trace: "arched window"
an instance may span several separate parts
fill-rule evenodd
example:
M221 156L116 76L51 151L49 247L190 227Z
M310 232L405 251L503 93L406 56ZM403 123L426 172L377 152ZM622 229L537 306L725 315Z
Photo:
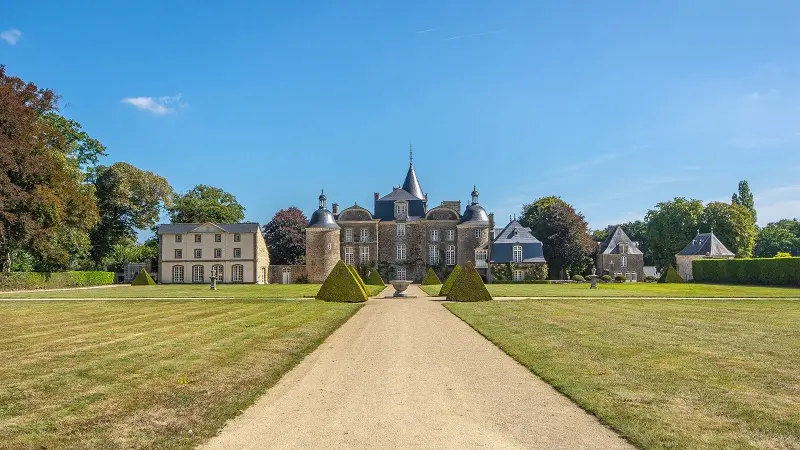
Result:
M243 265L237 264L232 266L232 281L235 282L243 282Z
M192 266L192 282L195 283L200 283L204 282L204 266L202 265L196 265Z
M217 264L212 266L212 276L219 282L223 282L224 274L224 269L223 265L219 264Z
M172 279L173 283L183 283L184 281L184 267L181 265L175 265L177 266L173 266Z

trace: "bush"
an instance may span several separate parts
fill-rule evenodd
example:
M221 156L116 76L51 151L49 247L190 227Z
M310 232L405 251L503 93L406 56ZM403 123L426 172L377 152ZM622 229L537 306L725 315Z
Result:
M610 275L606 274L601 276L601 280L604 282L611 282L613 278Z
M581 275L577 274L572 277L573 282L574 281L579 282L584 282L585 280L585 278Z
M644 281L649 283L656 282L658 279L656 277L650 276L645 276L645 280Z
M535 280L521 280L517 281L509 280L493 280L491 284L551 284L551 280L543 280L537 279Z
M446 297L448 301L469 302L488 301L493 299L488 291L472 262L467 262L466 266L457 276L451 288Z
M156 285L155 281L152 278L144 268L142 268L135 278L131 281L131 286L149 286Z
M440 289L439 296L446 297L449 293L458 275L462 270L461 266L457 264L454 267L452 271L447 278Z
M796 257L786 258L731 259L699 259L693 261L692 270L695 281L702 282L759 285L792 286L800 286L800 258Z
M55 272L51 273L33 272L16 272L0 273L0 290L52 289L101 285L114 284L114 272L86 271L72 271L70 272Z
M305 275L301 275L296 278L294 282L296 284L308 284L309 282L309 280L307 276Z
M787 252L778 252L775 256L775 258L790 258L792 257L791 253Z
M619 276L614 277L614 281L621 283L623 283L627 281L627 279L626 277L622 275L617 275Z
M420 284L425 285L437 285L442 284L441 280L438 277L432 268L428 268L428 270L424 279L422 283Z
M658 282L661 283L683 283L684 281L678 272L673 266L669 266L662 276Z
M365 279L366 284L370 285L379 286L385 286L385 284L383 280L377 270L371 270L366 280Z
M333 302L365 302L368 296L359 284L348 267L340 260L335 266L321 287L316 297L316 299Z
M355 279L361 289L368 298L370 296L370 292L367 288L355 267L351 266L348 265L347 267Z

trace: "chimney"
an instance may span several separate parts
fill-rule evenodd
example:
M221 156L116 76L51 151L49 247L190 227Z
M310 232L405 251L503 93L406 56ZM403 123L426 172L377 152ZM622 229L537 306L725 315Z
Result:
M378 201L380 197L378 192L374 192L374 201Z
M489 238L492 242L495 238L494 233L495 235L495 224L494 213L490 213L488 214L489 224Z
M334 215L338 215L339 211L339 204L337 203L333 203L332 206L332 211L331 211Z

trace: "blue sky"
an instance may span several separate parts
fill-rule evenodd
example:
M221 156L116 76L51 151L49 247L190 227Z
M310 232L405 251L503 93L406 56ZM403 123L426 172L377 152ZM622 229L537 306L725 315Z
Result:
M266 223L279 208L296 205L311 214L321 188L340 205L372 205L373 192L387 193L406 176L409 143L414 143L414 166L433 207L443 200L467 200L474 183L480 188L482 204L502 222L523 204L543 195L557 194L583 212L593 228L640 218L656 203L677 196L728 201L740 179L748 179L755 194L761 223L800 215L800 28L800 2L690 1L539 2L479 1L370 2L366 1L181 3L11 2L0 17L0 61L10 73L59 92L64 112L109 147L107 163L123 160L166 177L178 192L204 182L234 193L247 210L247 220Z

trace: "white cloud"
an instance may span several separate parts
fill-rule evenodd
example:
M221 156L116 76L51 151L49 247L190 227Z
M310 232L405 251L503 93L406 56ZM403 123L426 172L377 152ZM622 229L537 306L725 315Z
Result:
M634 145L624 151L601 154L592 158L567 166L563 167L563 172L577 172L589 169L601 169L603 168L602 164L626 156L645 150L650 146L648 145Z
M754 196L759 225L763 226L769 223L788 218L800 218L800 184L794 184L770 189L756 193Z
M21 31L15 28L12 28L7 30L0 32L0 38L1 38L11 45L15 45L22 35Z
M173 96L151 97L130 97L122 99L122 102L132 105L138 109L151 112L155 115L163 115L168 114L174 111L176 107L182 107L187 106L181 102L181 94Z

